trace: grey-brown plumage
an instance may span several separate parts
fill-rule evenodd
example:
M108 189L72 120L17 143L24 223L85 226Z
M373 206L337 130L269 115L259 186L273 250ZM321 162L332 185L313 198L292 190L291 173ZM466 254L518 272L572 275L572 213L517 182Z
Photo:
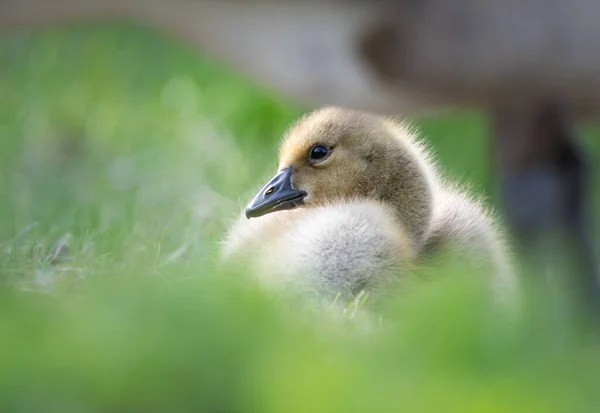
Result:
M262 189L253 203L262 202L260 216L249 219L241 216L232 227L223 244L224 257L247 258L270 285L278 285L277 280L304 291L315 292L328 296L339 294L351 296L363 289L384 289L388 282L411 273L411 269L424 263L439 252L448 248L470 259L479 269L492 270L496 286L510 286L512 277L504 244L491 215L465 191L441 178L434 161L409 128L401 122L366 113L334 107L328 107L311 113L300 119L285 135L279 153L279 175L289 177L286 195L279 196L281 181L276 179ZM311 156L316 147L324 147L326 155L315 161ZM251 206L251 215L259 207Z

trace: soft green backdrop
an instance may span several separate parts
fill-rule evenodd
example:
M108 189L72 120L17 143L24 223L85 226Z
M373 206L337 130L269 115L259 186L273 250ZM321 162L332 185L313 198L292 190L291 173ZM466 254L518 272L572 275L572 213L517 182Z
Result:
M528 317L513 319L494 313L469 282L459 281L424 287L389 310L388 318L402 321L394 329L367 336L349 326L334 328L326 321L299 316L292 302L278 303L246 284L243 270L225 272L213 266L216 243L227 224L254 191L275 170L278 139L289 123L306 110L266 91L235 75L232 71L155 32L143 28L105 25L97 27L46 30L5 35L0 41L0 277L26 294L4 286L0 295L0 411L15 412L185 411L338 412L561 412L598 411L599 351L568 330L554 313L531 311ZM449 176L472 183L476 190L491 195L493 186L485 121L474 113L444 115L417 124L431 143ZM589 145L599 148L591 133L586 134Z

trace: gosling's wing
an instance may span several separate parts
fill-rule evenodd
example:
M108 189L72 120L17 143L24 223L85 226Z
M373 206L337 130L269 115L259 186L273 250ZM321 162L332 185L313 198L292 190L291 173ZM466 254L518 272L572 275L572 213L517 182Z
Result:
M495 216L483 206L482 202L473 197L465 190L453 185L446 184L446 186L441 186L436 194L436 209L429 235L426 241L423 253L424 258L435 257L439 252L448 251L454 256L459 256L463 263L471 265L474 270L480 271L485 275L491 275L492 282L491 287L497 296L510 299L514 298L516 293L516 280L512 260L512 253L508 247L504 232L501 228Z

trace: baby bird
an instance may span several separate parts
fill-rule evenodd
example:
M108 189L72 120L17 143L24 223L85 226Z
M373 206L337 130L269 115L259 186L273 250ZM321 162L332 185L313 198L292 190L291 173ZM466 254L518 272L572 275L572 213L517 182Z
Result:
M492 220L480 204L454 186L443 181L431 157L404 123L367 113L335 107L327 107L306 115L288 130L280 147L278 172L257 194L228 233L223 245L223 256L229 259L235 257L247 259L271 286L276 281L325 296L341 295L349 298L361 290L384 290L388 284L446 247L453 248L494 271L500 279L505 279L510 272L504 246Z

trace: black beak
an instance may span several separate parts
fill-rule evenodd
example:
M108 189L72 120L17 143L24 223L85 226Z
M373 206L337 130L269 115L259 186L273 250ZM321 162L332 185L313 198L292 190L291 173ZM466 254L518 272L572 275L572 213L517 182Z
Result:
M278 172L259 192L247 207L245 212L248 219L262 216L269 213L282 210L292 209L303 203L303 199L307 194L305 191L293 189L291 184L292 166Z

